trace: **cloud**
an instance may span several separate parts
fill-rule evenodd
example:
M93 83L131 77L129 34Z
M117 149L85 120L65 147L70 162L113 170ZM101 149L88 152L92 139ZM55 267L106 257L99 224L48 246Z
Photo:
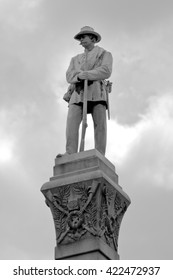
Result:
M111 122L108 127L108 149L107 153L109 158L115 162L115 163L124 175L123 178L132 178L131 184L136 187L145 182L147 185L169 189L172 189L173 183L173 177L172 173L173 165L172 151L173 147L173 133L172 129L173 125L173 115L172 111L173 105L173 100L172 93L167 93L158 97L152 97L150 100L150 105L146 114L142 116L140 121L133 126L124 126L114 121Z
M5 138L4 136L3 139L1 137L0 144L0 164L3 163L7 162L11 160L13 155L13 142L12 142L10 138L10 140Z
M152 26L147 32L141 32L140 36L133 35L133 39L129 34L122 33L118 34L114 42L114 70L111 78L113 82L113 89L110 96L111 108L111 113L113 118L117 118L119 123L131 125L139 121L142 115L143 115L147 112L151 96L160 96L164 93L173 90L173 82L172 78L173 66L172 52L173 46L173 42L171 34L172 32L173 20L168 20L157 26Z
M127 0L121 1L111 1L108 6L110 21L114 23L113 27L115 31L118 30L124 31L132 34L136 31L139 35L142 30L149 29L153 25L157 25L164 20L172 17L173 4L171 0L165 0L164 2L161 0L146 0L148 1L131 0L130 2Z
M33 0L29 1L25 0L14 0L16 1L10 0L1 0L0 5L1 9L0 16L0 21L2 22L3 26L7 31L9 27L14 29L13 30L23 31L27 31L31 32L36 28L37 28L41 20L40 13L38 13L38 9L42 1L43 0Z

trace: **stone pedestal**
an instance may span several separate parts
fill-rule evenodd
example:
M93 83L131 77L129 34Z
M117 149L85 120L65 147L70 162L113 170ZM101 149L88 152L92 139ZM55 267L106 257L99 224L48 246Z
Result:
M88 260L119 259L118 250L118 238L121 221L126 210L130 203L130 199L118 184L118 177L115 171L115 166L96 150L91 150L71 155L66 155L60 158L55 158L54 175L50 180L42 186L41 190L46 199L46 204L49 206L53 216L55 226L56 238L55 259L71 259Z

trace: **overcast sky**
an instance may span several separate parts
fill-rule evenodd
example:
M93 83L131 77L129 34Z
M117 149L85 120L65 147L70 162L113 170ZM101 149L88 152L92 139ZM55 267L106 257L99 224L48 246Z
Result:
M113 83L113 90L110 96L111 110L111 119L108 123L108 143L106 157L115 165L119 178L119 182L123 189L130 197L132 202L127 211L122 222L119 239L119 253L121 259L173 259L173 218L173 96L173 2L166 0L109 0L105 1L95 0L80 1L54 0L0 0L0 183L1 187L0 206L0 259L54 259L55 235L53 220L49 209L45 204L40 188L52 176L55 156L59 153L65 151L65 127L67 111L67 104L62 98L68 86L65 77L65 73L70 61L71 57L83 51L82 47L73 38L82 26L89 25L103 36L99 46L111 51L114 59L113 73L110 79ZM87 131L87 149L93 149L93 134L92 123L89 116L89 127Z

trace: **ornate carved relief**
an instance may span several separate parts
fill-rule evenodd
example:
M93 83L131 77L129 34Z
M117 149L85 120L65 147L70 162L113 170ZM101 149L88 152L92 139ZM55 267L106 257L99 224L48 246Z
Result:
M56 193L52 194L50 190L46 193L47 204L51 209L53 216L55 225L57 240L57 244L63 244L71 242L75 240L78 240L87 233L94 235L98 234L95 228L96 224L96 215L97 211L96 206L96 195L97 190L100 183L95 180L91 182L83 182L65 186L59 187L56 189Z
M57 244L65 244L76 241L83 238L87 238L89 236L96 236L104 240L111 248L117 251L118 245L118 237L121 221L128 206L122 195L117 192L114 188L102 180L98 179L87 181L64 186L57 187L54 191L48 190L45 195L47 204L51 209L55 225Z
M119 193L108 185L104 184L102 190L102 194L100 212L100 222L99 220L100 228L100 233L99 235L105 240L108 245L117 251L118 247L118 240L120 225L124 214L128 206L127 203Z

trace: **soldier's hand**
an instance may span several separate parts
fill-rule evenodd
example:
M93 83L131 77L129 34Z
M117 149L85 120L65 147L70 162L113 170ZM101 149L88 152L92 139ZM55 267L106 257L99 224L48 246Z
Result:
M84 71L78 74L78 78L82 80L86 80L87 78L87 81L89 77L88 76L88 72L86 71Z

